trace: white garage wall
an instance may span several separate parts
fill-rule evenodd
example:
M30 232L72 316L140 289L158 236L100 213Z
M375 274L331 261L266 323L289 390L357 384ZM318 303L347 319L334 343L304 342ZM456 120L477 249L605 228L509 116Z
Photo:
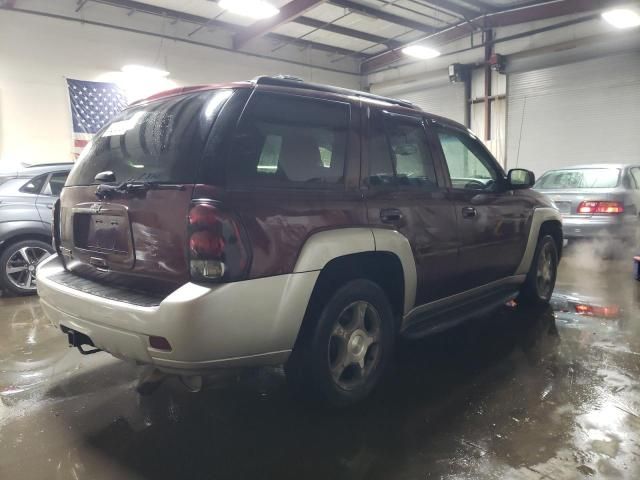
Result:
M287 73L318 82L354 88L359 88L359 77L286 62L260 58L101 27L64 21L15 12L0 11L0 168L10 163L21 162L35 163L69 161L71 149L71 128L65 77L87 80L108 80L125 64L133 63L161 67L171 72L169 87L174 84L183 85L250 79L260 74Z

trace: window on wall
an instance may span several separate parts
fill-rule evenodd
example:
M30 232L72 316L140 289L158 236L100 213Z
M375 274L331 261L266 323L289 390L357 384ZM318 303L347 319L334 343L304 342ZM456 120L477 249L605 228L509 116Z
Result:
M437 132L449 172L453 188L472 190L490 190L495 188L499 175L490 157L477 141L464 133L456 130L438 127Z
M428 146L425 131L420 119L413 119L406 117L387 115L377 111L372 117L371 128L369 138L369 184L374 185L398 185L413 186L425 188L436 188L437 184L433 160Z
M347 103L322 101L296 96L262 93L252 96L239 125L227 170L230 182L236 184L310 186L340 185L343 181L350 110Z

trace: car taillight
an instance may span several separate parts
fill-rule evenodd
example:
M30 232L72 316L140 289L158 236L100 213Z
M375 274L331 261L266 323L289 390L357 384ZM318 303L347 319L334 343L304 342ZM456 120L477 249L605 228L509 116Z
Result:
M189 241L190 271L192 279L196 281L232 281L242 279L246 273L249 263L249 252L246 246L239 224L231 214L222 210L212 202L204 201L193 202L188 216L189 230Z
M618 214L624 212L624 206L621 202L609 201L584 201L579 204L577 211L582 214Z
M607 306L597 306L581 304L576 304L575 309L576 313L588 316L593 316L605 318L617 318L620 314L620 310L619 306L615 305Z

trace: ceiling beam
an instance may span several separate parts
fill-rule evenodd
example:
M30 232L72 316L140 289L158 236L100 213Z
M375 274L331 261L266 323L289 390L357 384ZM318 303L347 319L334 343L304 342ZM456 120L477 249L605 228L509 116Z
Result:
M324 0L294 0L281 7L279 13L273 17L257 21L248 27L241 30L234 38L234 47L238 49L243 47L252 40L268 33L280 26L284 24L292 21L299 17L312 8L324 2Z
M390 48L394 48L400 46L401 42L374 34L329 23L323 21L308 17L301 16L294 20L294 22L306 26L324 30L334 33L350 37L359 39L377 44L382 44L386 45Z
M126 9L129 11L139 12L178 20L199 25L207 23L210 26L223 28L233 31L237 30L237 26L229 23L211 19L204 17L187 13L133 0L91 0L94 2Z
M376 8L350 0L329 0L329 3L341 7L346 8L353 12L361 14L369 17L376 18L412 29L427 33L433 33L437 30L435 28L399 15L392 14L382 9Z
M541 20L548 19L564 15L582 13L594 10L599 10L615 4L616 0L557 0L509 10L479 16L469 21L461 23L453 27L445 29L416 41L410 42L412 44L424 41L433 47L440 46L451 42L469 35L476 30L500 27ZM397 47L370 57L362 63L361 73L366 74L390 65L403 58L408 58L401 53L402 47Z
M232 33L237 33L241 31L242 27L234 24L164 8L132 0L91 0L95 2L125 9L129 12L133 10L137 12L145 13L194 24L203 27L212 27L224 29ZM356 51L302 39L269 33L268 37L276 40L280 42L285 42L320 51L354 57L367 58L365 54L360 54Z
M480 12L464 6L449 0L426 0L425 5L426 7L431 6L443 9L463 18L473 18L477 16Z
M354 57L362 59L368 58L368 55L357 51L344 48L297 38L279 34L269 33L267 37L277 40L282 43L286 44L297 45L301 47L322 51L324 52L337 54L341 56Z

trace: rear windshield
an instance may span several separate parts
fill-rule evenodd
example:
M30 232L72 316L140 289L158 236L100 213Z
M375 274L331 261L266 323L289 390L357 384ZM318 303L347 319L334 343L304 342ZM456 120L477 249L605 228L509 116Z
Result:
M620 173L620 169L616 168L589 168L585 169L575 169L548 171L537 181L536 188L545 189L569 189L592 188L615 188L619 183Z
M111 122L100 130L85 148L68 178L67 185L72 186L96 184L94 178L97 173L111 171L115 172L116 183L135 180L162 183L193 183L195 179L196 161L201 156L206 139L217 113L232 94L232 90L212 90L189 95L172 97L144 105L135 106L124 111Z

